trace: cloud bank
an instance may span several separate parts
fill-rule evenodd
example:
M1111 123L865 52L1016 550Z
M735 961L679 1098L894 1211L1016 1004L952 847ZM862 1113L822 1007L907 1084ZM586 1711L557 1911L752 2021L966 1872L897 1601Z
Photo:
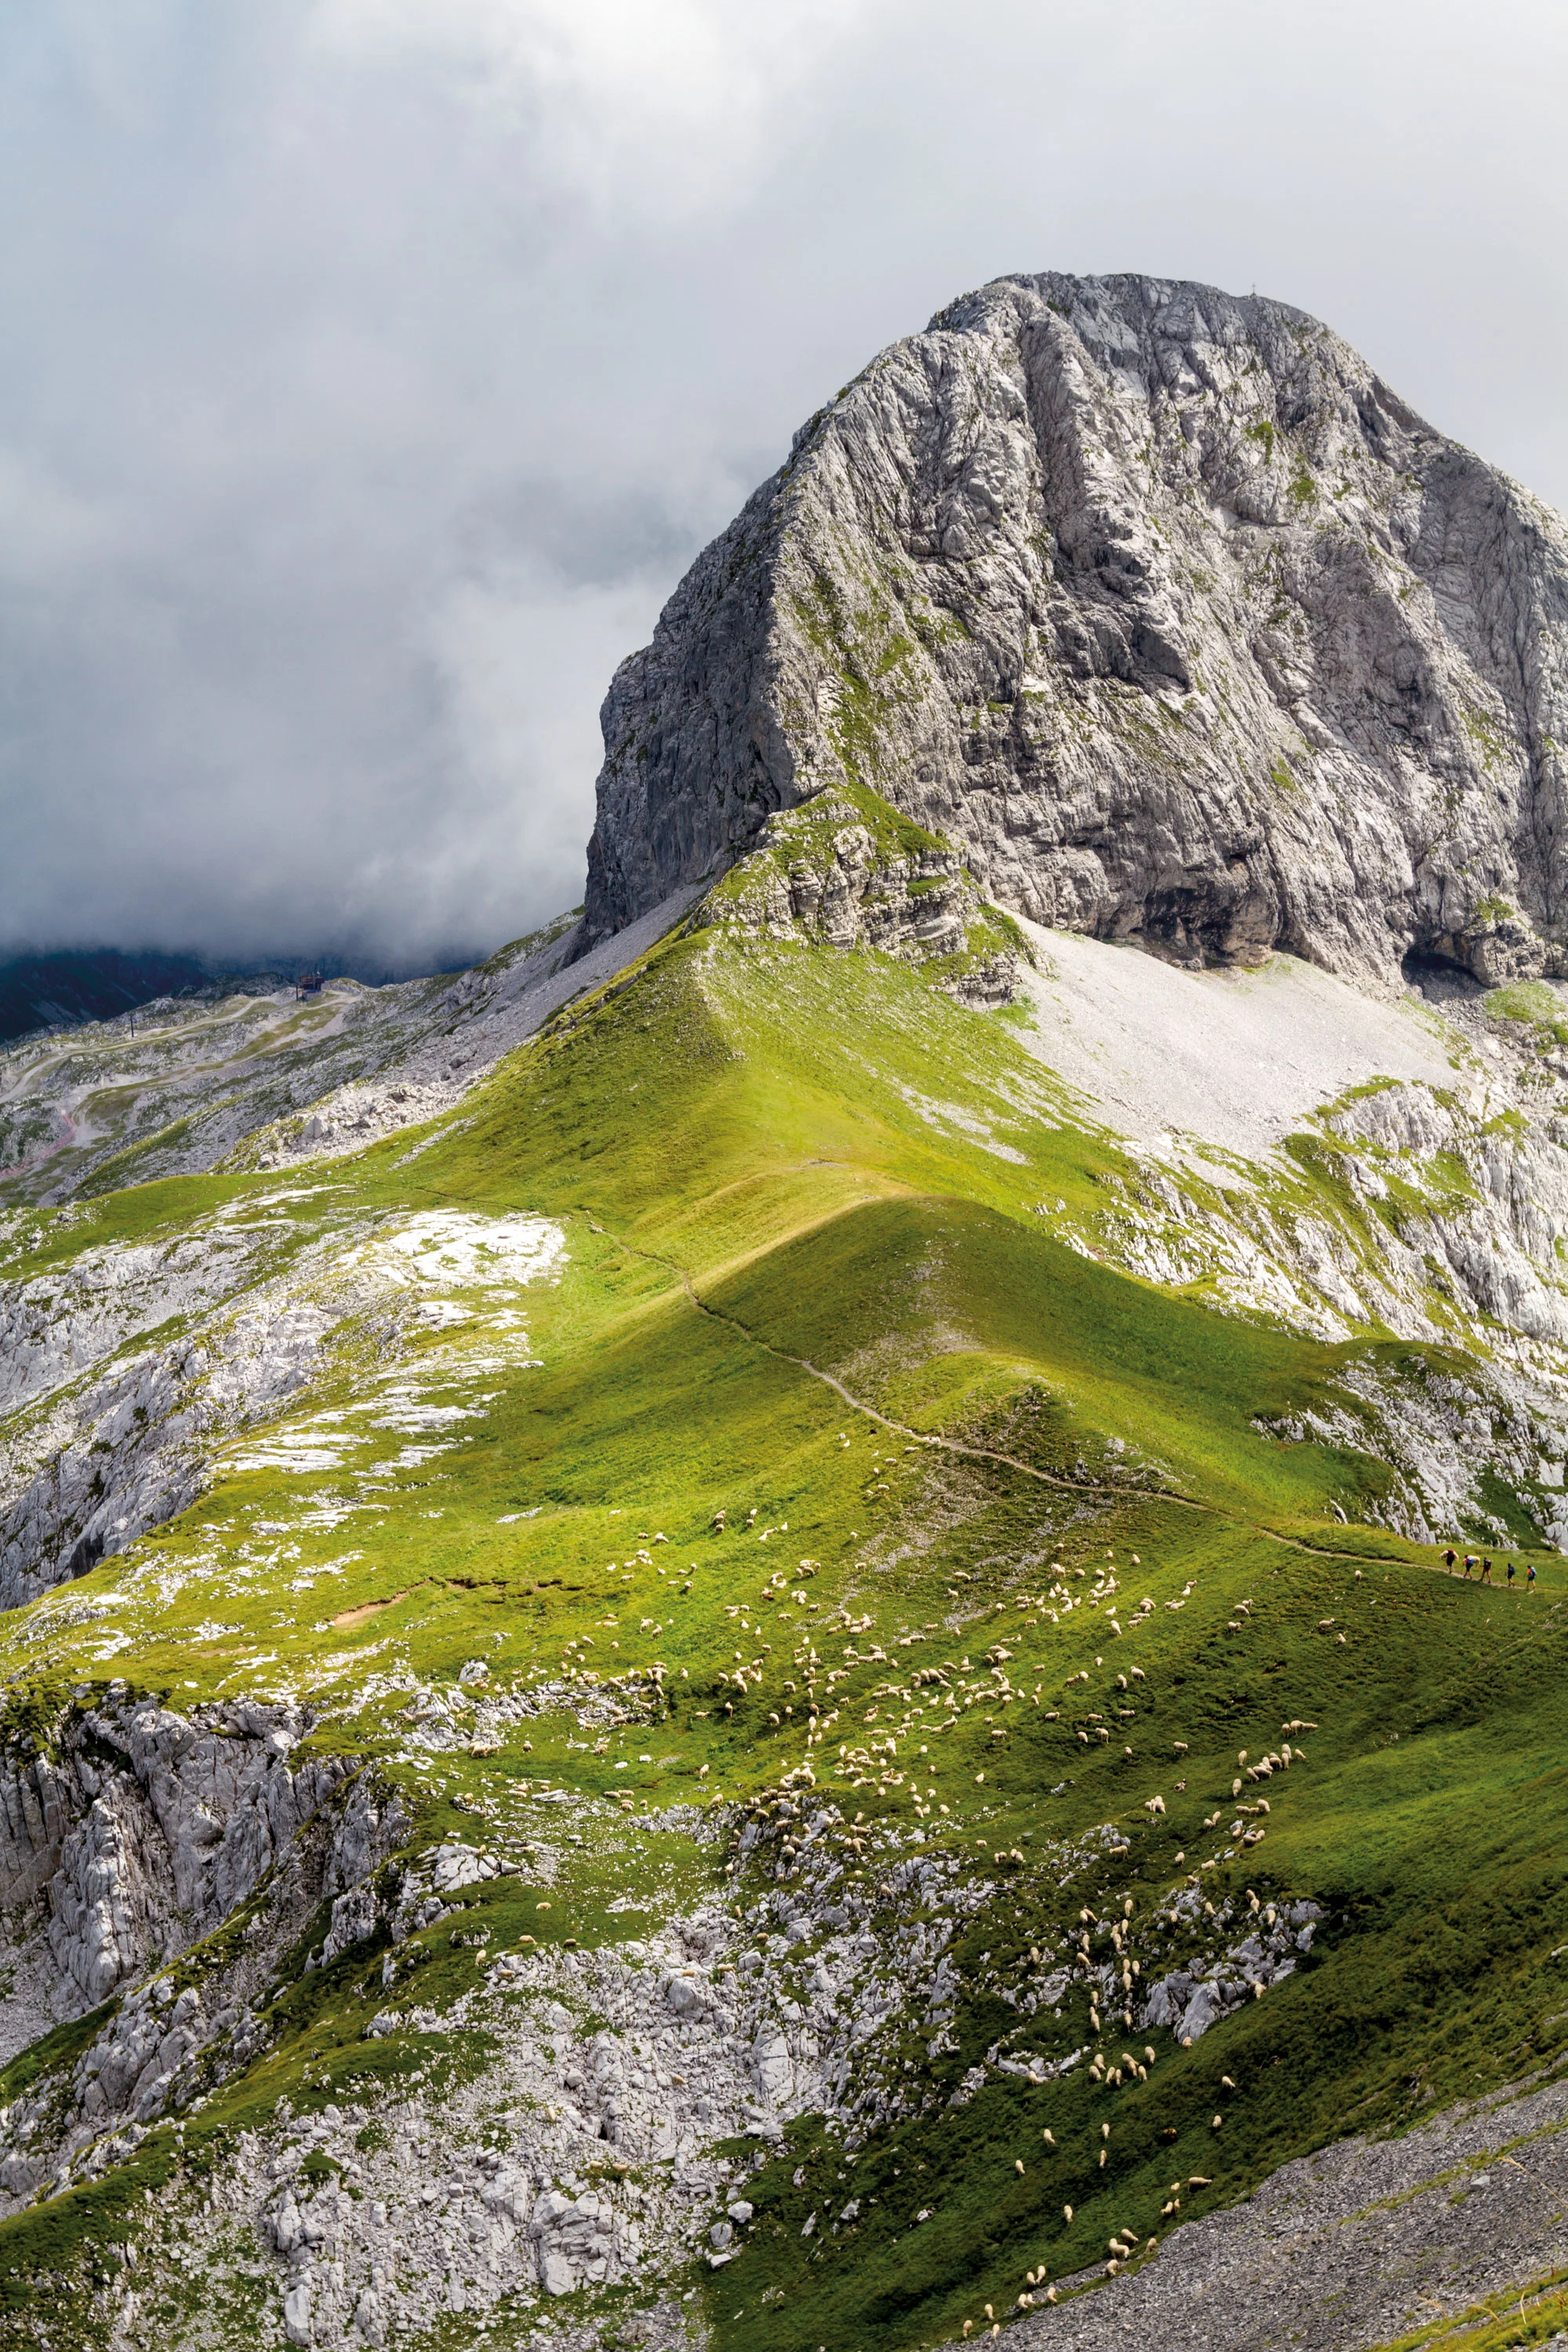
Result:
M794 427L872 354L965 287L1013 268L1143 269L1268 291L1328 318L1420 409L1558 504L1568 504L1568 236L1558 131L1568 90L1568 18L1544 6L1322 5L1307 16L1238 4L983 0L963 12L912 0L773 0L766 10L678 0L15 0L0 33L0 950L115 943L217 953L339 951L405 964L488 950L579 897L604 689L695 551L782 456Z

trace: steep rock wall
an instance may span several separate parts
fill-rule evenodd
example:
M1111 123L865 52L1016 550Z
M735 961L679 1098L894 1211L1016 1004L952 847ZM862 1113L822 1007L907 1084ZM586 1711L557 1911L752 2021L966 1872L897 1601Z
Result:
M0 1912L15 1928L33 1904L44 1904L48 1942L68 2006L92 2006L148 1964L180 1949L226 1919L281 1861L353 1766L344 1758L292 1759L311 1719L297 1707L244 1703L189 1718L129 1695L118 1703L68 1713L58 1749L0 1771Z
M332 1925L311 1967L376 1927L373 1875L411 1828L395 1795L346 1755L298 1755L314 1718L298 1706L244 1702L183 1715L122 1690L100 1705L68 1707L47 1745L0 1770L0 1915L13 1948L41 1958L48 2010L66 2019L105 2005L96 2032L62 2076L0 2110L0 2198L26 2199L45 2178L60 2183L77 2164L90 2172L126 2148L171 2104L182 2107L251 2058L270 2036L258 2011L281 1955L326 1901ZM245 1934L179 1987L169 1966L248 1906ZM111 2145L103 2136L120 2129L131 2137Z
M1521 488L1423 423L1331 331L1281 303L1153 278L1041 275L986 286L883 353L798 436L790 457L681 581L648 646L622 664L608 694L584 940L612 933L678 886L728 868L774 813L830 785L868 784L919 823L951 835L987 896L1047 925L1143 939L1182 960L1257 961L1275 946L1388 985L1406 955L1456 961L1488 980L1563 969L1563 751L1568 737L1568 531Z

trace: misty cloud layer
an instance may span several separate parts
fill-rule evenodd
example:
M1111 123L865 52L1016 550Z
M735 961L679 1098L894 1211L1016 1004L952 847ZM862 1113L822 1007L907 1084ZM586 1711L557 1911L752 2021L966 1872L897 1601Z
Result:
M605 687L693 552L782 456L795 426L882 345L969 285L1015 268L1143 269L1268 291L1329 319L1424 413L1561 505L1568 505L1568 189L1560 164L1568 21L1554 6L1202 5L813 0L13 0L0 35L0 954L17 944L361 953L399 962L490 949L579 897Z

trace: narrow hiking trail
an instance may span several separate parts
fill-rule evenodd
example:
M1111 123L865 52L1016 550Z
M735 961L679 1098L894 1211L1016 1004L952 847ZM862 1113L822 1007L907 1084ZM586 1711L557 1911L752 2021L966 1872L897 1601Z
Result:
M1171 1489L1112 1486L1065 1478L998 1450L979 1446L953 1437L914 1430L856 1394L834 1375L770 1341L732 1315L708 1303L699 1292L688 1269L674 1258L636 1245L581 1207L568 1213L580 1215L591 1231L611 1240L629 1255L662 1268L679 1280L690 1305L700 1314L735 1331L751 1345L803 1372L830 1390L850 1409L887 1430L923 1447L1005 1466L1054 1491L1079 1496L1100 1496L1110 1502L1143 1501L1188 1511L1314 1559L1340 1560L1357 1565L1408 1565L1459 1581L1468 1580L1439 1563L1400 1559L1378 1551L1368 1553L1306 1542L1261 1523Z

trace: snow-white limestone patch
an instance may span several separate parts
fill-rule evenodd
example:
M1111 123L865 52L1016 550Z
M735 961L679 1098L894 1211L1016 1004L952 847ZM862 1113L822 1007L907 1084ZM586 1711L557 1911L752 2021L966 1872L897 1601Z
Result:
M557 1272L566 1252L563 1228L552 1220L520 1213L489 1217L466 1213L430 1211L414 1215L395 1230L380 1237L376 1255L395 1280L412 1280L458 1286L495 1286L532 1283L549 1278Z
M1258 971L1184 969L1130 945L1044 929L1016 916L1036 947L1039 969L1024 972L1021 982L1034 1022L1018 1032L1022 1043L1083 1095L1108 1126L1143 1143L1179 1134L1253 1158L1268 1153L1321 1104L1377 1076L1451 1086L1459 1043L1435 1012L1408 999L1384 1001L1296 958L1278 954Z

